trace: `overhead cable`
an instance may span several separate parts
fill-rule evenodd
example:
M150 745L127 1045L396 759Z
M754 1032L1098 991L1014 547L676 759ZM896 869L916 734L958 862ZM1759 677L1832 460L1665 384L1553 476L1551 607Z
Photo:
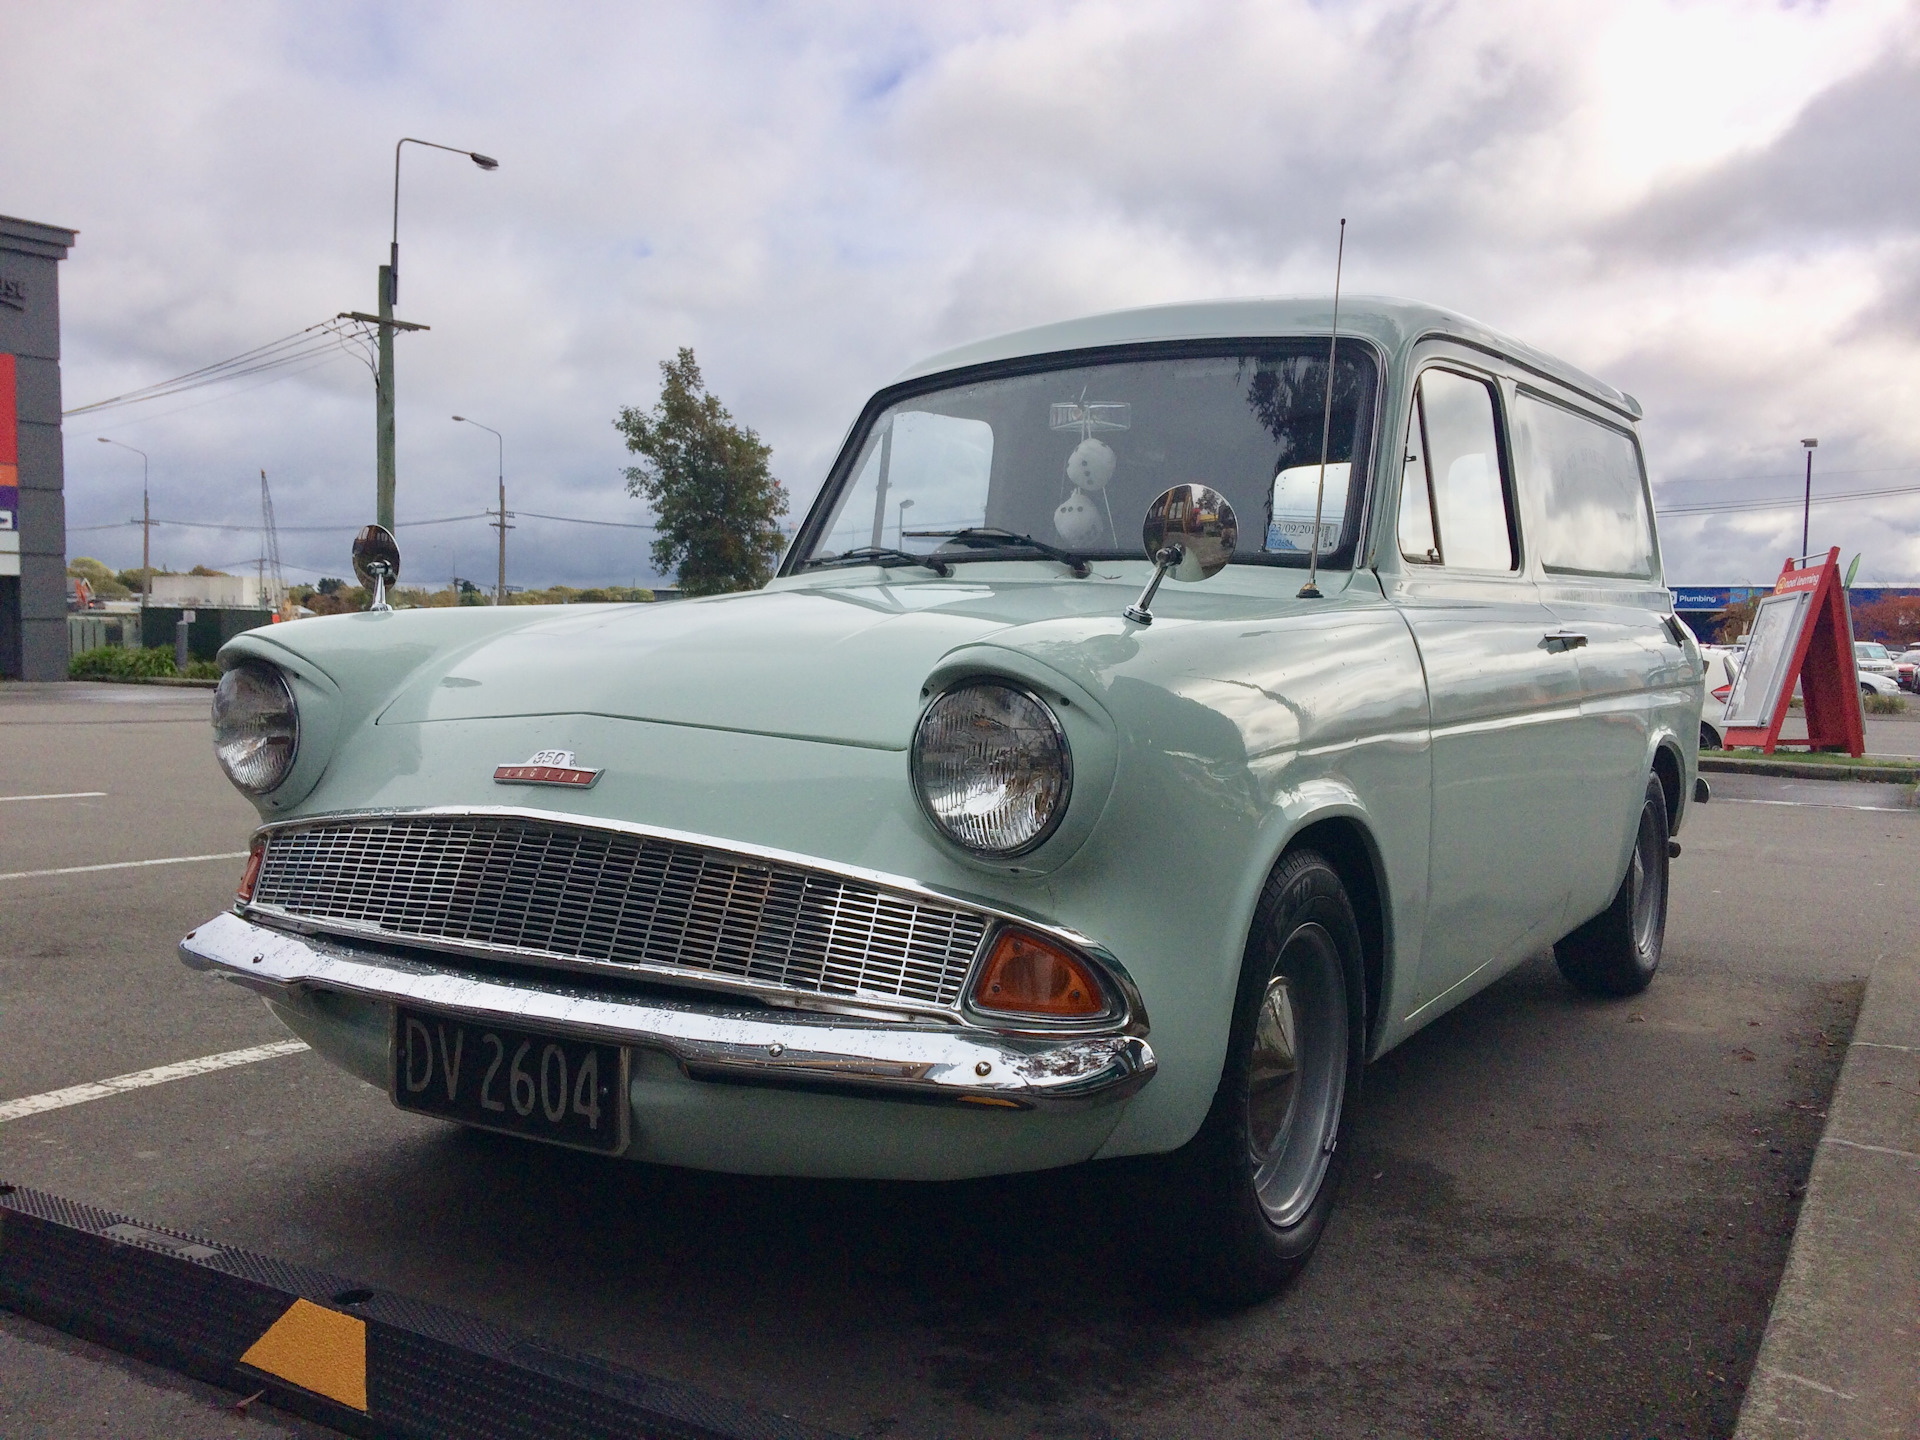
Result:
M366 346L365 323L335 317L227 359L145 387L63 411L64 419L158 400L197 389L302 364L340 349L365 361L367 355L353 346Z
M1739 513L1800 507L1871 500L1920 494L1920 485L1847 492L1833 492L1813 495L1810 502L1805 495L1739 501L1655 506L1657 513L1667 517L1697 515Z

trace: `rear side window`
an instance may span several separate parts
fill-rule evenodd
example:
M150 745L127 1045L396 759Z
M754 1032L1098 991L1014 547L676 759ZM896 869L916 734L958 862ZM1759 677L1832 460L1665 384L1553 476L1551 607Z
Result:
M1492 387L1480 380L1445 370L1427 370L1418 381L1406 445L1398 535L1403 556L1414 563L1480 570L1513 571L1517 561L1506 487L1501 469Z
M1538 543L1543 565L1551 571L1649 579L1653 573L1653 541L1638 448L1630 434L1522 391L1514 410L1518 458L1526 483L1539 491L1545 527Z

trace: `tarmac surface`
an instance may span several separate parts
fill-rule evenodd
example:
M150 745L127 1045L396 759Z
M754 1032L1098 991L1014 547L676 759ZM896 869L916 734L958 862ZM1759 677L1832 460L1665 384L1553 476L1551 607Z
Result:
M1310 1270L1279 1300L1235 1315L1200 1312L1159 1291L1142 1251L1139 1168L1127 1164L943 1186L770 1181L647 1168L458 1131L392 1109L384 1097L302 1052L0 1122L0 1177L466 1310L623 1363L858 1436L1715 1436L1731 1434L1765 1325L1863 983L1878 956L1915 945L1920 810L1850 808L1870 786L1740 778L1690 814L1677 861L1665 961L1651 990L1624 1003L1575 997L1541 956L1371 1067L1343 1203ZM286 1038L256 998L178 965L177 938L230 903L238 858L28 877L23 872L237 852L254 818L211 761L205 691L5 685L0 702L0 1102ZM321 1434L261 1406L241 1420L227 1396L0 1314L0 1434L12 1437Z

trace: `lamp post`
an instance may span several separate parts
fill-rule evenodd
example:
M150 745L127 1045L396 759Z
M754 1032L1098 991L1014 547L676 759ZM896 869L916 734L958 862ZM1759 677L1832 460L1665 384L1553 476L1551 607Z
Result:
M504 439L499 431L466 417L456 415L451 417L455 422L472 424L494 435L497 443L498 506L494 523L499 532L497 586L494 599L495 606L506 604L506 562L505 537L510 516L506 510L504 483Z
M905 498L900 501L898 505L899 514L897 526L898 540L901 548L904 549L904 513L907 508L911 508L915 502L910 498Z
M1803 558L1808 554L1811 486L1811 474L1813 451L1818 445L1818 438L1806 438L1801 441L1806 453L1806 478L1805 497L1803 503L1803 537L1801 554Z
M497 170L499 161L482 154L406 136L396 143L393 214L389 264L379 268L379 307L375 321L378 331L378 373L376 383L377 475L377 521L390 532L394 527L395 447L393 337L395 330L425 328L394 321L399 267L397 232L401 147L408 143L468 156L481 170Z
M149 460L146 452L108 437L100 436L97 442L114 445L140 455L143 462L143 517L142 577L143 581L141 604L143 609L149 604L151 583L150 552L150 506L148 484Z

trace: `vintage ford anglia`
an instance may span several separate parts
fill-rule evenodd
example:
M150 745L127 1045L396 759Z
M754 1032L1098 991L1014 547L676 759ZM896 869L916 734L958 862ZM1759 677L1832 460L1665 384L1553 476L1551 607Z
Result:
M1269 1294L1306 1260L1333 1204L1364 1065L1549 945L1571 984L1607 996L1644 988L1660 961L1672 838L1695 791L1703 665L1666 592L1631 397L1455 314L1399 301L1258 301L1154 307L1032 329L935 356L877 394L864 409L772 582L762 591L671 604L366 612L251 631L226 645L213 725L221 765L263 815L233 908L185 937L182 959L253 989L325 1058L426 1115L651 1162L754 1174L945 1179L1156 1155L1194 1286L1233 1301Z

